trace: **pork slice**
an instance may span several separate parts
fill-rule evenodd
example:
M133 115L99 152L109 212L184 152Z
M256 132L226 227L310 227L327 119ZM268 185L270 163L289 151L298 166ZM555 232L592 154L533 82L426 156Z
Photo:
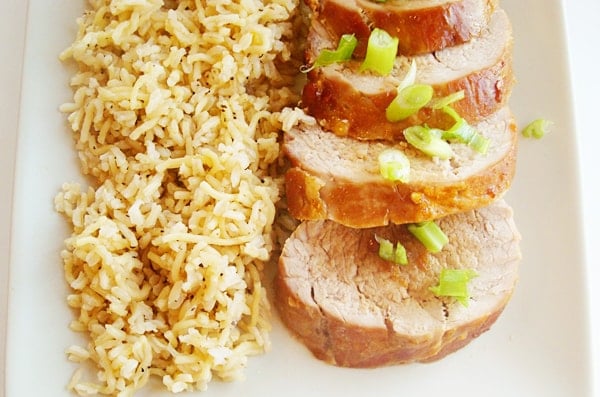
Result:
M372 367L421 361L434 361L464 346L491 327L508 303L518 278L519 246L520 236L514 223L511 208L500 199L487 207L441 218L437 223L451 240L438 254L431 254L401 225L367 229L354 229L329 221L308 221L301 224L287 241L280 257L275 283L276 293L275 304L284 323L318 358L332 364L348 367ZM440 272L444 269L473 269L479 275L468 283L470 298L466 307L452 298L435 296L428 288L437 285ZM408 252L409 264L402 266L380 259L375 235L403 244Z
M413 60L417 67L416 83L433 85L435 99L463 90L465 98L453 104L456 111L469 122L475 123L491 115L506 104L514 84L512 65L512 32L510 22L504 10L498 9L492 16L489 25L484 28L481 36L464 44L435 52L412 57L398 56L390 76L382 76L367 71L359 72L361 60L355 59L342 63L316 68L310 71L302 95L302 105L308 114L314 116L325 129L341 136L350 136L360 139L380 139L395 140L402 139L403 130L409 126L426 123L433 127L448 128L453 120L442 111L425 107L415 115L399 122L388 122L384 111L396 95L398 85L406 75ZM313 23L308 33L306 57L310 65L323 49L332 48L338 46L320 23Z
M497 7L498 0L389 0L382 3L369 0L318 0L309 2L314 16L331 34L336 41L344 34L354 33L358 40L356 55L364 56L371 29L375 27L385 30L391 35L399 39L399 55L414 55L427 53L462 44L480 35L490 20L490 16Z
M383 226L389 223L408 223L424 221L455 213L485 206L504 194L511 185L516 168L517 136L516 126L510 110L505 107L474 127L491 141L487 153L481 155L462 143L450 143L455 155L447 160L432 159L404 142L372 141L361 141L347 137L340 137L325 131L316 124L302 124L285 133L283 148L292 166L286 173L286 193L289 211L296 218L302 220L329 219L350 227L368 227ZM378 153L393 147L403 152L410 159L410 179L405 183L384 179L379 173Z

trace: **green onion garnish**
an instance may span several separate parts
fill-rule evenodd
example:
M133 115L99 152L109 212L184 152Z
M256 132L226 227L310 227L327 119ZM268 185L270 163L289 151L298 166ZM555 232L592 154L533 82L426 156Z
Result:
M362 72L366 70L370 70L384 76L389 74L393 68L397 52L399 38L394 38L385 31L376 27L371 33L367 45L366 56L358 71Z
M554 124L550 121L545 119L536 119L527 125L522 131L522 135L527 138L532 137L538 139L542 138L547 132L548 134L550 127Z
M395 251L394 252L394 263L404 265L408 264L408 259L406 250L404 246L399 242L397 242Z
M335 63L343 62L350 59L353 53L358 41L354 34L343 34L340 39L336 50L331 50L325 49L320 52L317 58L311 67L301 69L302 72L307 72L315 68L324 66Z
M466 307L468 304L469 294L467 285L470 280L478 275L473 269L443 269L440 274L439 278L439 282L437 286L430 287L429 290L437 296L446 296L453 297Z
M416 66L416 61L413 59L410 66L408 71L403 80L402 80L397 88L398 93L399 92L405 88L411 85L415 84L416 78L417 67Z
M375 235L375 239L379 244L379 249L378 253L381 258L385 260L393 262L400 265L404 265L408 264L408 259L406 250L404 246L399 242L397 242L395 248L392 242L384 238Z
M446 114L448 114L456 123L464 119L457 113L455 109L449 106L443 106L438 109L442 109Z
M381 152L378 157L379 167L380 173L385 179L393 181L408 182L410 173L410 163L408 158L402 151L395 149L388 149Z
M432 86L423 84L413 84L399 91L396 97L392 101L386 109L386 117L388 121L395 122L403 120L418 112L421 108L428 104L432 98L433 94L433 90Z
M379 243L379 247L378 254L382 259L387 260L391 260L393 257L393 250L394 252L393 244L392 242L384 238L378 237L380 236L375 235L375 240Z
M434 221L428 221L408 225L407 228L425 247L429 252L434 253L441 251L444 246L448 243L449 239Z
M490 144L490 140L482 135L453 109L449 106L443 106L443 111L449 115L455 120L455 124L449 129L442 132L442 139L453 141L457 141L468 145L472 149L482 154L485 154Z
M452 141L458 141L467 145L478 153L485 154L490 144L490 140L484 137L473 127L463 119L453 125L449 130L443 131L441 138Z
M441 159L448 159L454 154L448 142L442 139L436 131L424 126L416 125L417 126L412 126L404 130L403 134L407 142L424 153L432 157L437 157Z
M448 95L444 97L433 100L429 105L432 109L437 109L435 110L441 109L450 105L465 98L464 90L461 90Z

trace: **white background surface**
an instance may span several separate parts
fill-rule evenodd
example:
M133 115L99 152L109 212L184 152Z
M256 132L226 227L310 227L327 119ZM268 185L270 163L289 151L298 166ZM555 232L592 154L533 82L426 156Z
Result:
M600 84L598 77L600 69L600 55L595 49L600 39L600 24L597 18L600 13L600 2L596 0L564 0L564 4L569 52L575 119L579 144L585 240L588 275L588 288L590 299L592 347L594 362L595 395L600 397L600 169L599 165L600 153L600 106L599 94Z
M592 314L591 335L600 335L600 256L600 172L596 160L600 154L600 124L598 116L600 109L598 73L600 66L596 45L600 39L600 24L596 18L600 13L600 3L596 0L566 0L565 5L569 50L569 56L574 96L574 108L580 156L583 213L585 222L588 283ZM26 1L0 0L0 184L0 365L4 366L4 336L6 313L6 298L9 237L9 225L12 190L12 175L16 139L21 63L24 37ZM596 337L592 347L597 364L600 360L600 346ZM0 373L0 396L3 390L3 369ZM594 372L597 380L600 373L599 366L595 366ZM557 326L569 319L556 319Z
M27 1L19 0L0 0L0 396L4 396L4 367L7 303L10 224L10 216L12 204L13 177L17 131L17 125L20 95L21 68L25 35L25 22Z

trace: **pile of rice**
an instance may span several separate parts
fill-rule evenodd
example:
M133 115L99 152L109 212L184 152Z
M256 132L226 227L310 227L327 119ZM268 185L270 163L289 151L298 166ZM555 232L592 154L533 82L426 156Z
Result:
M296 69L292 55L298 0L90 0L88 11L78 20L79 28L76 40L60 57L76 66L71 82L74 93L73 102L62 105L61 111L68 114L83 174L89 176L92 187L66 183L54 201L57 210L68 218L73 231L62 254L66 278L72 290L67 302L77 315L70 328L87 335L88 345L69 347L68 357L75 362L93 362L92 380L79 367L68 386L80 395L100 394L125 396L144 386L152 375L159 377L170 392L204 390L213 377L225 380L241 379L249 356L263 353L269 348L270 310L261 274L275 247L273 224L283 185L276 171L279 155L278 131L293 123L299 112L286 107L297 102L297 94L291 88Z

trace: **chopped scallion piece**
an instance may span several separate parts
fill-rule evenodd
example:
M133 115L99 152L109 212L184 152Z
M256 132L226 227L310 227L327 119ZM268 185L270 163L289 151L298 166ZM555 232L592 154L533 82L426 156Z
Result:
M469 128L475 132L468 141L467 144L470 148L481 154L485 154L490 146L490 140L482 135L472 127L470 125L466 124Z
M542 138L547 132L548 134L550 127L554 124L550 121L545 119L536 119L527 125L522 131L522 135L527 138L532 137L538 139Z
M399 242L397 242L395 248L392 242L384 238L375 235L375 239L379 244L379 249L378 253L381 258L385 260L393 262L397 264L404 265L408 264L408 259L405 247Z
M397 242L396 247L394 253L394 263L401 264L399 265L404 265L408 264L408 259L406 249L400 242Z
M448 159L454 154L449 144L438 135L437 131L423 126L417 125L416 126L412 126L404 130L403 134L407 142L424 153L432 157L437 157L441 159Z
M397 88L398 93L399 92L405 88L411 85L415 84L416 78L417 67L416 66L416 61L413 59L410 66L408 71L403 80L402 80Z
M343 34L340 39L336 50L329 50L325 49L321 51L312 66L307 68L303 68L301 72L307 72L315 68L345 61L351 58L358 41L354 34Z
M433 221L420 222L422 223L409 224L407 227L410 232L422 243L429 252L434 253L441 251L444 246L448 243L449 239L436 223Z
M388 121L395 122L403 120L411 116L419 111L423 107L429 103L433 95L433 89L430 85L420 84L413 84L400 90L397 95L392 101L386 109L386 117Z
M490 140L483 136L473 127L463 119L455 123L449 130L443 131L442 136L443 139L453 141L458 141L467 145L474 150L482 154L486 153L490 143Z
M455 298L458 301L465 306L468 306L469 293L468 290L468 282L479 275L474 270L470 269L448 269L444 268L440 273L438 285L430 287L429 290L437 296L446 296Z
M379 243L379 247L378 254L382 259L387 260L391 260L393 257L393 250L394 252L393 244L392 242L384 238L378 237L380 236L375 235L375 240Z
M449 106L443 106L443 111L449 115L455 120L455 124L449 129L442 132L442 139L453 141L458 141L467 145L472 149L482 154L485 154L490 144L490 140L482 135L453 109Z
M388 149L381 152L378 157L380 173L384 179L393 181L408 182L410 173L410 163L408 158L402 151L395 149Z
M456 122L463 120L463 119L458 113L455 109L449 106L444 106L439 109L441 109L447 114Z
M366 56L358 71L370 70L384 76L388 75L393 68L396 57L399 39L391 36L385 31L376 27L371 33L367 45Z
M441 109L450 105L465 98L464 89L453 93L441 98L438 98L432 101L429 106L433 109Z

